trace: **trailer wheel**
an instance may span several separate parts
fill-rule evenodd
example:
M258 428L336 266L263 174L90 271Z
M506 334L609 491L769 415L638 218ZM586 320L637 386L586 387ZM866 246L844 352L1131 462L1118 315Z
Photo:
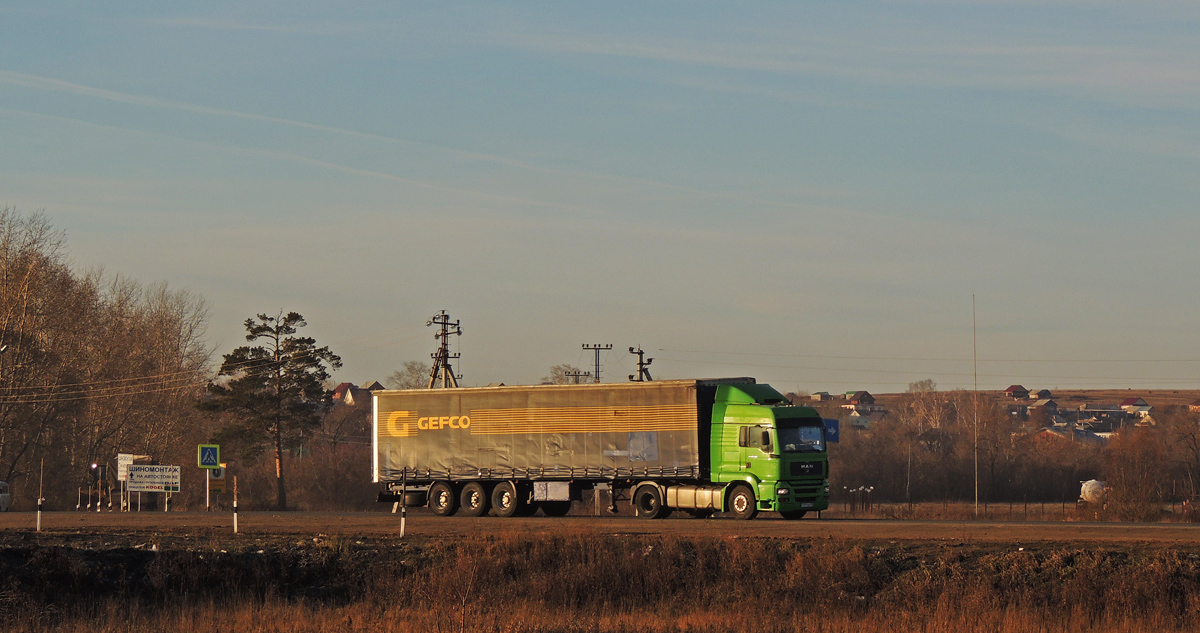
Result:
M540 507L544 515L551 517L559 517L567 515L571 508L571 501L545 501L540 503Z
M792 510L790 511L780 511L780 515L787 520L798 520L803 518L808 512L804 510Z
M458 500L452 486L446 482L436 482L430 487L429 494L429 506L435 515L442 516L452 516L458 509Z
M491 503L495 516L507 518L517 515L520 509L521 503L514 484L510 482L501 482L495 486L492 492L491 499Z
M489 506L489 496L486 490L482 484L478 482L470 482L463 487L460 497L460 503L462 507L463 513L467 516L477 517L486 514Z
M660 491L656 486L650 485L644 485L636 491L633 498L633 502L635 513L639 518L652 519L664 518L669 512L663 503Z
M757 513L757 505L754 493L748 486L743 485L739 485L734 487L730 494L728 507L737 519L744 520L753 519Z

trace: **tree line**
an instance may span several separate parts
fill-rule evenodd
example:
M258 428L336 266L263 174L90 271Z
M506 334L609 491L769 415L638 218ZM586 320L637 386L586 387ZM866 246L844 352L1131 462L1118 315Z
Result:
M977 471L979 500L983 503L1076 502L1081 482L1097 478L1109 484L1107 512L1120 519L1145 520L1157 518L1162 505L1173 501L1194 500L1200 495L1200 416L1188 412L1186 407L1170 406L1154 414L1152 424L1124 427L1104 445L1087 444L1042 432L1050 422L1036 416L1026 419L1010 414L1002 400L966 391L935 391L930 380L922 386L914 383L883 420L859 430L844 421L839 444L830 444L831 486L834 497L861 486L871 486L876 500L895 503L913 502L974 501ZM838 404L817 404L825 417L838 417Z
M209 377L209 351L203 339L207 308L201 297L160 284L147 285L97 269L79 273L69 267L63 233L54 229L42 213L25 214L6 206L0 212L0 479L10 482L16 501L36 499L41 470L55 475L46 479L46 497L61 507L74 503L92 463L105 464L118 450L152 455L168 455L196 421L195 401Z

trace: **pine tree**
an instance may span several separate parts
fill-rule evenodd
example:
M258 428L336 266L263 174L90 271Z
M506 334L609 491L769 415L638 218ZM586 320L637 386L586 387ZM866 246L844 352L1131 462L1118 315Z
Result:
M283 469L284 447L298 444L321 420L321 416L331 405L331 391L324 387L330 376L328 370L342 367L341 359L326 347L317 347L314 338L295 336L298 330L308 324L299 313L291 312L284 316L281 310L277 317L259 313L256 319L246 319L247 342L262 342L256 346L242 346L225 355L216 380L208 385L209 398L201 403L201 409L226 415L227 423L217 434L218 441L233 443L247 456L257 456L270 446L274 449L277 481L277 510L287 510L287 500Z

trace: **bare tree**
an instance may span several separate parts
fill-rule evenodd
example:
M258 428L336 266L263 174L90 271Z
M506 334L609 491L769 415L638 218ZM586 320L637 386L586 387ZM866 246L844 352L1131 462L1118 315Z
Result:
M551 367L549 376L542 377L541 382L553 384L578 384L580 380L579 376L581 373L580 369L569 364L559 364Z
M422 388L427 386L431 369L429 365L421 361L405 361L402 369L395 371L385 379L386 386L392 389L411 389Z

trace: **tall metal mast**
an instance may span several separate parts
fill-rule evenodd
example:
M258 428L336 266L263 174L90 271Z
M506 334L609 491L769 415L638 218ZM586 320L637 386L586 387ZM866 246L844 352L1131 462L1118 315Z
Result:
M458 387L458 379L462 379L461 375L455 375L450 364L450 360L461 358L459 353L449 353L449 335L461 336L462 332L459 321L451 322L446 311L442 310L426 322L428 326L438 326L440 330L433 335L439 342L438 351L430 355L434 361L428 385L430 389L435 388L440 377L440 388Z
M636 382L651 381L653 380L648 369L654 358L644 359L644 352L639 345L637 348L629 347L629 354L636 354L638 358L638 374L634 375L629 375L629 380Z
M583 344L581 349L595 351L595 362L594 383L601 383L600 377L601 371L600 351L607 351L612 349L612 344L601 345L599 344L591 345Z

